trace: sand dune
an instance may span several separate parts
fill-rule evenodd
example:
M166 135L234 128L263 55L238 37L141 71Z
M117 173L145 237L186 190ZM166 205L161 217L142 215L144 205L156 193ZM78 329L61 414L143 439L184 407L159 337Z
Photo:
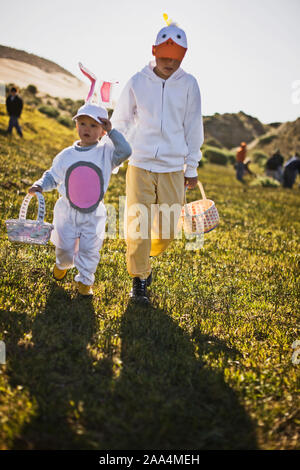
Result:
M21 88L26 87L30 84L37 86L39 92L50 95L55 97L77 99L82 99L87 95L88 85L84 83L75 77L70 76L63 73L49 73L42 70L35 66L22 62L11 59L4 58L0 58L0 81L6 83L12 83Z

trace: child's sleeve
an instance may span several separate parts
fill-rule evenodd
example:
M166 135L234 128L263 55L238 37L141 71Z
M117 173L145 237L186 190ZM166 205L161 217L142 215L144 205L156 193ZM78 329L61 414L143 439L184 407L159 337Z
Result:
M200 149L203 143L204 137L201 104L201 97L199 87L195 78L188 94L187 108L184 120L184 128L185 136L188 148L188 153L185 160L186 166L185 177L196 177L198 164L202 157L202 154Z
M40 179L34 183L34 186L38 186L42 188L43 191L50 191L56 188L57 186L57 184L52 175L49 169L48 171L45 171Z
M127 137L130 132L130 130L133 125L135 121L136 107L136 103L134 94L132 88L132 79L128 81L128 82L123 90L119 99L115 107L111 120L113 127L121 132Z
M63 152L60 152L54 159L51 168L43 173L42 177L34 183L34 186L40 186L43 191L50 191L57 188L58 185L63 181L64 175L62 164L62 160Z
M123 162L130 157L132 151L130 145L121 133L115 129L112 129L108 135L112 142L114 146L114 150L112 154L112 169L113 169L119 166Z

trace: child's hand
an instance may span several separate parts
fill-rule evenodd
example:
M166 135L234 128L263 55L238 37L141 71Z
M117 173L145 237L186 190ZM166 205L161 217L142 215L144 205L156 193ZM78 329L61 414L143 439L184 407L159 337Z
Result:
M198 178L197 176L195 177L185 177L184 180L185 187L187 187L187 189L192 189L196 187L198 182Z
M37 185L33 185L30 189L29 187L28 193L32 195L34 195L35 192L41 192L42 194L42 190L43 191L41 187Z
M98 116L98 119L103 123L101 124L103 129L108 133L111 131L112 127L110 120L106 119L107 118L102 118Z

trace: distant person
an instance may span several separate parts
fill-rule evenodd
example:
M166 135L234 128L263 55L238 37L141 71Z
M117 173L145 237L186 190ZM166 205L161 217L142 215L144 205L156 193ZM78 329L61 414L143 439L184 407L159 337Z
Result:
M239 181L244 182L243 178L245 171L245 163L244 163L246 159L247 147L245 142L241 142L240 146L237 151L236 158L236 177Z
M266 175L282 183L283 171L283 167L284 159L279 150L278 150L267 160L265 169Z
M6 106L7 112L10 117L9 124L7 132L11 135L12 134L12 130L15 126L17 132L21 138L23 137L23 133L18 121L21 115L23 107L23 102L22 98L18 95L16 87L12 87L8 96L6 100Z
M300 154L298 153L297 153L287 161L284 166L283 177L283 187L288 188L292 188L295 182L297 176L300 172Z

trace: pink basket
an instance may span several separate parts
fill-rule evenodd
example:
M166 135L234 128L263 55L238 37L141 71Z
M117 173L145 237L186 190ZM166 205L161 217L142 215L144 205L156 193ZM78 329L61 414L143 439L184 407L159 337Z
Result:
M206 199L205 193L202 184L198 181L198 186L201 192L203 199L187 203L183 206L180 219L185 232L191 234L196 234L207 233L216 228L219 223L219 215L215 204L212 200Z
M32 195L27 193L22 203L19 214L19 219L9 219L5 221L9 240L13 242L19 242L33 244L45 245L50 238L51 232L54 228L52 224L44 222L45 210L45 201L43 196L39 191L34 193L38 200L38 211L37 220L26 220L27 211Z

